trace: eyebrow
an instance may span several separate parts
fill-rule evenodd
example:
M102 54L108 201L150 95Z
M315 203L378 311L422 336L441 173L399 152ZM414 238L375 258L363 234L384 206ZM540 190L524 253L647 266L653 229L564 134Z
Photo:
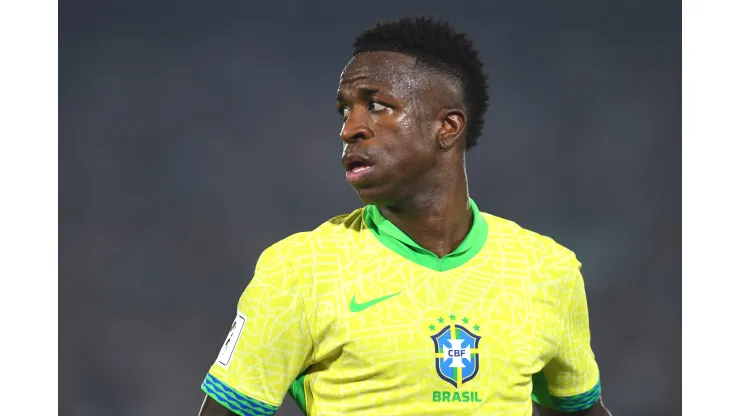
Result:
M370 87L360 87L356 90L358 90L359 95L364 97L369 96L380 93L382 91L380 88ZM345 101L343 91L340 90L337 95L337 101ZM386 93L392 97L395 96L387 91L383 91L383 93Z

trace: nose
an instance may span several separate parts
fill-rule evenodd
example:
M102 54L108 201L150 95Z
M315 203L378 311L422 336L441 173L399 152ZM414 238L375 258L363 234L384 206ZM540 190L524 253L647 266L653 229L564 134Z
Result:
M369 138L371 133L367 125L367 112L358 107L351 111L342 128L340 135L342 141L348 144L358 140L363 140Z

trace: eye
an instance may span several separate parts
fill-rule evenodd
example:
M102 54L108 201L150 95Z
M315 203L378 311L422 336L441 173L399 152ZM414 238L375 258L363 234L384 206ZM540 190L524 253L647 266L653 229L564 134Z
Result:
M349 112L350 112L349 108L345 106L338 108L338 111L342 119L342 121L346 121L349 116Z
M368 109L369 111L376 112L382 111L389 108L389 107L380 103L375 101L371 101L369 104Z

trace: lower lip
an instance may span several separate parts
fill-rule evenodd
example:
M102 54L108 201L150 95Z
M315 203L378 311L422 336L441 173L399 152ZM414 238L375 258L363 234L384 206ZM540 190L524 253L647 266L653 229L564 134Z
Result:
M364 180L373 172L375 166L370 166L370 167L358 172L348 171L346 173L346 179L349 184L362 182Z

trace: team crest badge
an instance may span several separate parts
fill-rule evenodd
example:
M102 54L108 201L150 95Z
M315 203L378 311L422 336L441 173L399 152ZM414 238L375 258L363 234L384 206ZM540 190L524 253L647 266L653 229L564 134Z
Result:
M463 384L472 380L478 373L480 362L478 346L481 336L474 334L481 329L478 325L474 325L469 329L469 319L465 317L458 321L454 314L447 319L439 317L436 324L429 325L429 330L438 332L431 336L434 343L435 353L435 366L439 377L451 384L456 388L460 388Z

